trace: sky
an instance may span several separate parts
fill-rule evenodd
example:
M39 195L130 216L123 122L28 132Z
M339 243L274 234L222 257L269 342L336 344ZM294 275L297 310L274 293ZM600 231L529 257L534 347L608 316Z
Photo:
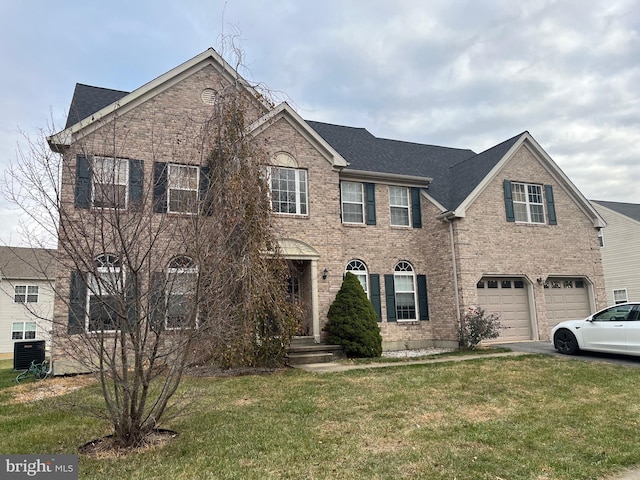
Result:
M511 0L233 0L114 0L107 2L31 0L27 2L0 0L0 71L0 172L18 159L17 152L52 130L62 130L76 82L130 92L213 46L225 56L222 38L233 36L243 52L244 77L261 84L289 102L304 119L365 128L377 137L482 151L527 130L588 199L640 203L640 35L640 0L515 1ZM19 246L30 243L18 226L24 217L7 199L0 199L0 244Z

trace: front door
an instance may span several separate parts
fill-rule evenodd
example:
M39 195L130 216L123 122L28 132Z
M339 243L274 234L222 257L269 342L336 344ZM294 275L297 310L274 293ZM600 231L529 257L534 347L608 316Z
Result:
M290 261L290 272L287 284L287 297L290 302L300 307L303 315L302 321L296 334L299 336L314 336L313 325L313 318L311 313L310 262L306 261L297 260L295 261Z

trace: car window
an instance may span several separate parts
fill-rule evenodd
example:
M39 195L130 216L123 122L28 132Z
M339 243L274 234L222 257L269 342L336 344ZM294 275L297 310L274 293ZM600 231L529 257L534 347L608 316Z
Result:
M630 315L634 309L634 305L617 305L594 315L593 320L601 322L610 321L619 321L634 320L636 314L634 311L633 315Z

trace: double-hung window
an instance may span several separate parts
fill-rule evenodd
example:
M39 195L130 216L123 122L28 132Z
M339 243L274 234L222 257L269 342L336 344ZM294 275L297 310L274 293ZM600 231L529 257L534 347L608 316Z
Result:
M106 254L97 258L95 272L89 277L87 292L88 302L87 330L92 331L110 331L118 329L119 322L118 318L119 312L124 310L118 307L122 301L122 294L124 290L124 273L121 268L120 260L117 256Z
M196 324L196 312L194 299L198 273L196 266L192 259L184 256L179 256L170 261L167 276L167 313L165 326L167 329L190 328Z
M389 186L390 222L392 226L410 226L410 220L411 216L410 211L410 202L409 187Z
M307 174L306 170L294 168L276 167L270 167L269 175L270 177L271 202L273 212L296 215L308 215L307 180Z
M614 304L626 303L628 300L627 289L625 288L623 289L614 289L613 292L614 300Z
M31 285L16 285L14 288L14 303L37 303L39 295L39 287Z
M396 317L398 321L409 320L417 320L416 285L414 271L412 265L405 261L401 261L395 266L394 271L395 298L396 308Z
M198 209L199 179L200 170L198 166L194 166L173 164L168 164L168 211L171 213L197 213Z
M27 322L12 322L12 340L27 340L36 338L36 333L37 328L36 326L36 322L25 321Z
M116 208L122 209L126 208L127 203L129 179L129 160L105 157L94 157L93 162L93 207Z
M535 223L545 224L545 218L542 189L541 185L518 183L512 183L513 204L515 217L516 222Z
M364 223L364 199L363 184L361 183L343 181L341 184L342 217L343 223L353 223L360 224Z

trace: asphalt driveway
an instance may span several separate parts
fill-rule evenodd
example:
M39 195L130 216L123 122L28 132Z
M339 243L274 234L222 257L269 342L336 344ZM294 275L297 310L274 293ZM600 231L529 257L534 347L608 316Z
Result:
M555 349L551 342L537 341L532 341L528 342L519 342L499 344L497 346L508 348L516 352L524 352L529 353L555 355L565 358L586 361L595 361L632 366L636 367L640 367L640 356L637 357L633 356L610 354L605 354L589 352L580 352L580 354L572 356L559 354Z

